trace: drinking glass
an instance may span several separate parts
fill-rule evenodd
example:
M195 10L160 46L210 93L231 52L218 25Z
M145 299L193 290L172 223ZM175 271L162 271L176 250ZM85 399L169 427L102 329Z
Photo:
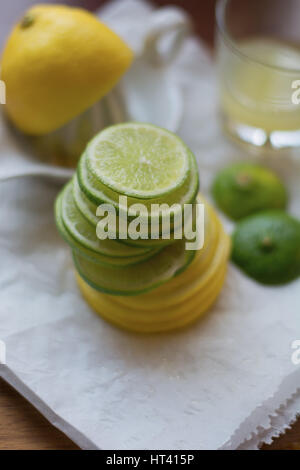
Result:
M216 11L217 27L217 56L221 117L225 132L238 141L252 147L277 150L287 148L300 147L300 0L219 0Z

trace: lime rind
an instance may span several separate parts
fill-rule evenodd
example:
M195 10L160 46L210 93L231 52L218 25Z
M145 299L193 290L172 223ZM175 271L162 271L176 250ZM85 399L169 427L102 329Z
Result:
M81 190L78 181L77 175L75 175L73 179L73 195L75 203L77 207L81 213L89 222L96 227L100 219L96 216L97 210L97 205L90 201L87 197Z
M71 248L74 251L79 253L84 256L92 262L98 264L106 266L119 266L117 267L132 265L137 264L146 260L151 257L159 251L159 248L146 252L145 254L133 257L112 257L101 254L84 247L75 240L66 229L63 223L61 215L61 196L59 196L56 201L55 208L55 215L57 228L61 236L64 240Z
M108 127L94 137L87 147L86 151L87 157L87 167L91 174L106 187L120 194L141 199L151 199L165 196L181 187L188 176L189 168L189 150L183 142L174 134L164 129L149 124L135 123L126 123Z

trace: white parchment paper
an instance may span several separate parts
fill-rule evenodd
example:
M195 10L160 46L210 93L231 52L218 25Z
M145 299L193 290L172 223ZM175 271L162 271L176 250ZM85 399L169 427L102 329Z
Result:
M300 281L278 288L262 287L244 276L230 265L226 285L215 307L202 321L185 331L166 335L140 336L119 331L96 316L81 298L76 287L69 250L57 234L53 217L53 203L58 190L70 172L43 166L45 177L27 176L41 171L39 166L12 139L0 122L0 261L0 339L6 342L7 365L0 366L0 374L26 397L54 424L85 449L217 449L256 448L262 442L268 442L291 423L300 409L300 369L291 362L291 343L300 337ZM209 56L197 40L192 37L187 39L179 56L172 68L172 78L180 85L184 98L185 109L179 133L196 154L199 165L202 191L207 194L215 171L230 162L247 157L224 140L217 123L215 73ZM142 18L151 19L152 8L140 0L122 0L111 4L103 11L102 18L134 46L143 39ZM291 194L290 211L300 217L299 163L296 158L278 158L267 161L287 183ZM16 173L28 175L18 178L11 178ZM224 220L229 231L232 225Z

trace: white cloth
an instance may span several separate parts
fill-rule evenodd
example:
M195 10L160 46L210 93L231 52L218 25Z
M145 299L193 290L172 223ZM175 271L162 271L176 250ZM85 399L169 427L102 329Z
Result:
M191 329L167 335L140 336L123 332L105 323L90 310L79 294L75 283L69 250L56 231L53 215L53 201L69 171L42 166L48 177L24 177L3 181L0 185L0 260L0 337L7 345L7 365L0 366L0 374L26 397L54 424L84 449L216 449L257 448L260 442L268 441L292 422L300 408L300 369L291 362L291 343L300 337L300 281L295 282L284 287L268 288L256 284L230 265L226 284L218 302L209 314ZM208 54L195 38L185 40L182 51L171 69L174 79L182 89L185 107L179 133L196 154L199 166L202 191L207 195L215 171L230 162L245 157L244 152L230 145L222 136L216 120L216 100L215 73ZM152 8L140 1L124 0L107 5L101 17L134 46L143 40L144 19L151 20ZM4 179L16 173L31 173L37 164L14 142L1 123L0 128L0 177ZM299 165L296 160L278 159L267 162L276 168L290 188L291 212L300 216Z

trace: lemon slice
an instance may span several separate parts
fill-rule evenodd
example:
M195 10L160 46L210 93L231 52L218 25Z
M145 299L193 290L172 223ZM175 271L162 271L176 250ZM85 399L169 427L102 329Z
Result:
M135 312L131 309L124 309L113 302L110 297L95 290L89 285L77 274L77 281L82 294L88 303L94 310L99 315L107 321L126 330L142 333L153 333L164 332L185 327L194 322L204 315L214 303L218 297L223 286L226 274L226 269L222 269L219 274L212 282L208 289L204 292L200 291L189 301L177 306L152 312L145 315L141 312Z
M168 322L174 322L189 314L193 308L196 311L205 303L206 299L214 297L219 285L220 281L224 279L227 268L226 263L210 281L208 285L203 289L199 289L195 294L188 299L174 305L168 306L161 305L151 311L143 311L129 307L123 307L118 302L118 297L105 294L98 293L100 305L105 306L105 312L117 319L134 323L137 325L147 325L151 324L162 325Z
M189 150L180 138L166 130L149 124L133 123L125 123L107 128L98 134L89 144L86 151L88 170L105 186L120 194L141 199L151 199L164 196L180 188L188 177L189 169Z
M180 302L189 297L193 296L195 292L209 284L212 278L216 276L218 272L227 262L229 255L230 238L223 230L220 222L216 219L211 221L214 222L207 228L205 236L206 243L203 249L197 252L193 261L188 268L181 274L175 277L167 283L160 286L155 290L155 297L152 292L133 297L117 297L116 302L123 306L138 309L142 312L147 311L154 311L158 308L168 307Z

